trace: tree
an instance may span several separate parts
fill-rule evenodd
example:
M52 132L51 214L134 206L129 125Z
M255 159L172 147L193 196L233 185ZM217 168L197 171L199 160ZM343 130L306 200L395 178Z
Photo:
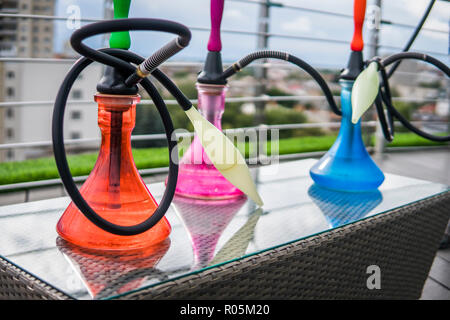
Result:
M270 89L266 90L266 94L270 96L290 96L292 95L276 87L271 87ZM287 108L291 109L295 106L297 102L293 100L291 101L278 101L277 103Z

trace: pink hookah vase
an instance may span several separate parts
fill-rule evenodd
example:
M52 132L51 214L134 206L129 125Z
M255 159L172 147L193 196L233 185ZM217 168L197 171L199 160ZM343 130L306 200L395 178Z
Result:
M227 199L244 196L242 192L228 181L213 165L206 154L197 136L194 136L193 141L188 149L184 154L179 164L178 180L175 194L187 197L201 199ZM200 113L209 121L221 130L221 120L225 105L225 96L227 89L226 85L206 84L197 83L196 85L198 92L198 108Z

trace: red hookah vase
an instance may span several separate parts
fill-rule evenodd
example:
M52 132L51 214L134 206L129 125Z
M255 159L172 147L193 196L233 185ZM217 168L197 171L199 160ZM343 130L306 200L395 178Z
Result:
M131 133L135 125L136 109L136 103L140 101L140 95L118 95L96 94L94 99L98 104L98 124L100 128L102 137L99 155L94 167L86 181L79 191L91 207L101 216L112 223L125 226L135 225L145 220L153 214L158 205L139 174L134 162L131 149ZM103 250L125 250L142 249L160 242L169 236L171 229L169 222L164 216L154 227L143 233L131 236L125 236L115 235L101 229L88 220L72 202L65 211L57 224L57 232L65 240L82 247Z

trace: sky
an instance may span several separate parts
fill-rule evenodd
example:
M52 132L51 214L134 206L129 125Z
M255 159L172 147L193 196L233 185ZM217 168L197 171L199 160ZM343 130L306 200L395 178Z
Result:
M350 42L353 34L353 23L352 19L285 8L272 7L269 12L270 33L326 39L331 39ZM191 27L210 27L209 8L209 0L132 0L129 17L146 17L173 20ZM303 59L314 66L342 68L346 63L349 51L349 44L334 43L286 38L270 37L268 49L286 51ZM429 51L442 53L434 56L448 64L450 3L437 0L424 27L446 31L439 33L422 30L413 46L411 51ZM226 0L222 26L222 30L258 31L258 21L259 5ZM430 0L382 0L382 20L413 25L417 24ZM224 62L232 62L255 50L257 42L256 35L239 35L222 32L222 54ZM132 50L142 55L147 56L172 39L172 35L154 32L132 32ZM103 0L57 0L55 14L59 16L68 16L67 9L72 5L79 6L82 18L103 18ZM284 4L347 14L353 14L353 0L278 0ZM190 46L174 57L171 61L202 61L206 55L206 46L209 35L207 31L194 31ZM379 36L379 44L403 48L413 30L409 28L387 25L382 25ZM60 52L73 30L68 29L64 21L55 22L55 51ZM94 37L88 41L88 44L97 48L102 47L101 37ZM391 49L380 47L379 55L395 52ZM364 42L369 42L369 29L364 26ZM375 0L367 0L369 7Z

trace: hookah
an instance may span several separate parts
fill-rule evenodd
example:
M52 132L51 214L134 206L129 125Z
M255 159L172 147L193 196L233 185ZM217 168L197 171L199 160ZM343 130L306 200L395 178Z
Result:
M316 184L326 188L344 191L366 191L376 189L381 185L384 180L384 175L372 159L366 149L362 140L361 127L361 122L352 123L351 119L352 115L351 94L354 81L363 68L363 58L362 51L364 45L362 35L362 30L364 21L366 6L366 0L355 0L354 5L354 32L351 44L351 52L347 67L341 74L339 82L341 86L341 106L342 114L340 130L337 139L329 150L310 170L310 175Z
M114 0L114 20L93 23L76 30L70 38L72 48L83 56L71 67L60 87L55 101L52 124L53 149L58 170L65 188L72 200L57 224L58 235L67 241L86 248L105 250L137 250L161 242L170 235L170 225L164 216L170 205L175 192L178 170L178 150L171 118L163 99L147 76L151 74L159 82L173 95L192 123L199 139L211 161L224 177L261 207L263 203L258 194L245 160L233 143L218 129L204 118L169 78L158 69L159 65L188 45L191 37L190 29L178 23L161 19L127 18L131 0ZM95 100L98 104L98 123L103 136L98 159L89 177L79 191L75 184L68 165L64 146L63 127L64 113L69 92L78 75L94 61L107 65L105 72L98 85ZM137 83L141 85L153 101L162 119L168 144L170 162L166 189L159 206L149 192L138 172L132 158L131 147L131 132L135 123L135 109L139 99ZM178 36L146 59L128 50L131 43L129 32L137 30L167 32ZM85 45L83 39L112 31L109 48L96 50Z
M198 136L195 136L192 143L184 154L179 164L179 170L178 181L175 194L193 198L208 199L226 199L240 197L243 195L242 191L229 182L211 162L200 142ZM198 108L201 114L216 127L221 131L221 119L225 106L225 96L227 89L227 81L217 76L222 73L222 69L220 28L224 7L224 0L211 0L210 5L211 29L209 39L207 46L208 51L206 60L203 71L199 74L196 85L198 92Z
M449 77L449 69L443 63L432 57L420 53L406 52L411 46L427 17L435 0L431 2L402 53L395 54L384 59L376 57L367 63L363 62L362 54L363 44L362 33L366 4L366 0L354 0L354 22L355 28L351 46L351 53L347 68L342 72L340 83L342 87L341 96L342 117L340 130L337 139L330 149L310 170L310 174L315 183L322 187L339 191L362 192L375 190L384 182L384 175L372 159L364 146L361 135L361 126L360 119L363 113L375 102L378 117L385 139L390 142L394 136L394 123L393 117L397 118L406 128L427 139L434 141L450 141L450 136L435 136L421 130L413 125L396 110L392 103L388 81L388 77L392 75L402 59L415 59L425 61L437 67ZM379 89L378 70L381 74L384 90ZM396 63L387 76L385 66ZM383 101L386 106L387 119L382 105Z

